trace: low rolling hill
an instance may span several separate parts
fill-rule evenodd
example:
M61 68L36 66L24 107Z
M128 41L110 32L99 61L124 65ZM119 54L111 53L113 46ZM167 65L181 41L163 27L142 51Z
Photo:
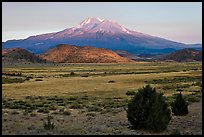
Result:
M153 58L160 60L165 61L169 60L168 61L186 62L201 61L202 61L202 49L201 51L190 48L186 48L186 49L179 50L168 54L162 55L161 55Z
M9 48L7 49L3 49L2 52L2 62L5 63L10 63L8 62L13 63L11 62L15 63L22 62L20 63L24 62L39 63L44 63L47 61L38 57L40 56L38 56L24 49L20 48Z
M55 62L60 63L123 63L134 62L133 60L123 57L120 56L116 53L110 50L109 50L102 48L97 48L90 46L84 46L84 47L72 45L61 44L57 46L40 55L40 57L46 60Z

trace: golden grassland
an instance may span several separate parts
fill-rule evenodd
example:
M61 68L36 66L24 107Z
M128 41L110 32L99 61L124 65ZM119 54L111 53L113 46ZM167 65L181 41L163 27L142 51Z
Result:
M3 68L3 72L20 72L24 75L30 75L38 77L39 76L43 76L42 81L35 81L35 79L32 79L23 83L19 83L5 84L2 85L2 93L3 97L20 99L26 96L41 96L56 95L65 96L70 95L83 94L94 95L103 97L112 96L118 96L122 97L126 96L125 93L129 90L136 90L140 88L146 84L145 81L149 80L165 78L169 77L182 76L202 76L201 63L137 63L135 64L73 64L67 64L67 66L57 66L53 67L45 66L26 68ZM93 73L100 74L107 71L111 73L105 75L97 75L86 77L81 77L81 75L72 77L56 77L60 74L69 74L71 71L75 71L76 74L89 74ZM129 72L142 72L142 74L124 74ZM171 95L173 92L163 92L167 95ZM145 73L150 71L151 72L158 72L156 73ZM109 81L114 81L114 83L109 83ZM121 72L126 72L122 74L118 74ZM167 72L163 72L164 70L168 70ZM114 75L111 74L115 71ZM188 71L182 71L186 69ZM194 69L198 69L195 71Z

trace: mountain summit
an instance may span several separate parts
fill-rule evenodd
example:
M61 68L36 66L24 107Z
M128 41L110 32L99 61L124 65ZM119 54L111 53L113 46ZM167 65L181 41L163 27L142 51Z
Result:
M107 20L103 20L99 18L91 17L89 17L89 18L85 20L76 27L75 26L74 30L80 29L86 32L93 33L100 32L115 33L113 34L118 33L130 33L127 29L123 27L116 22Z
M103 20L99 18L94 17L90 17L80 23L76 28L87 28L85 27L91 28L95 26L96 25L100 24Z
M149 53L154 54L168 53L180 49L186 48L203 47L200 45L189 45L182 43L177 42L168 40L158 37L153 36L146 34L130 30L126 28L114 21L99 18L95 17L89 17L74 27L68 28L59 32L43 34L35 36L31 36L25 39L21 40L10 40L2 43L4 48L16 48L18 47L26 49L34 53L42 53L60 44L66 44L77 45L81 46L90 45L99 48L106 48L114 51L119 50L124 50L133 54Z
M118 34L122 33L125 34L129 34L130 32L130 31L117 23L118 22L108 20L104 20L97 17L89 17L83 21L78 25L75 27L70 28L66 29L65 30L60 32L58 35L60 34L67 35L65 34L72 36L77 36L85 34L105 33L110 34Z

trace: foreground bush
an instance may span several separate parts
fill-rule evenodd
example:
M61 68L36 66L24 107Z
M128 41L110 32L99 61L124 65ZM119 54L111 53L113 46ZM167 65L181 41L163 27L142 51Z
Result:
M171 119L171 113L170 109L165 101L163 94L159 93L156 92L155 88L153 88L149 85L146 86L138 90L128 104L128 108L127 113L128 120L136 130L137 129L143 128L149 130L151 130L157 132L165 130L167 127L167 126Z
M177 115L181 116L187 114L188 114L188 104L183 97L180 91L180 95L179 93L176 97L176 100L171 104L172 108L172 112L175 114L173 115Z
M174 129L170 134L171 135L181 135L181 133L178 129Z
M47 117L47 120L44 124L44 129L49 130L55 129L54 128L55 126L53 122L51 122L51 116L49 114Z

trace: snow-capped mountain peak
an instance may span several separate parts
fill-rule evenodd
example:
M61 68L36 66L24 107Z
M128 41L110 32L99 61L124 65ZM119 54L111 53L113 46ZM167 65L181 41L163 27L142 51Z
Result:
M76 28L83 28L84 27L91 26L101 23L103 20L97 17L98 18L94 17L90 17L86 19L79 24Z
M81 33L81 31L91 33L101 32L105 32L114 34L119 33L126 33L130 34L130 31L117 23L116 21L111 20L101 19L97 17L90 17L88 18L83 21L78 25L75 28L74 26L74 30Z
M101 31L105 32L109 32L114 34L119 33L130 33L127 29L120 25L116 22L111 20L103 20L101 23L96 26L90 31L95 32L101 32Z
M44 52L48 49L57 45L58 44L71 44L83 46L84 45L91 45L97 47L101 47L113 50L125 50L132 53L146 53L153 52L157 54L172 51L176 49L182 48L188 46L185 44L176 42L153 36L139 32L127 29L121 25L114 21L110 20L105 20L95 17L89 17L78 25L74 27L70 28L57 32L50 33L33 36L27 38L22 40L10 40L3 43L3 48L12 48L21 47L29 50L35 53L40 53ZM155 49L155 51L152 50ZM202 44L201 47L202 49Z

